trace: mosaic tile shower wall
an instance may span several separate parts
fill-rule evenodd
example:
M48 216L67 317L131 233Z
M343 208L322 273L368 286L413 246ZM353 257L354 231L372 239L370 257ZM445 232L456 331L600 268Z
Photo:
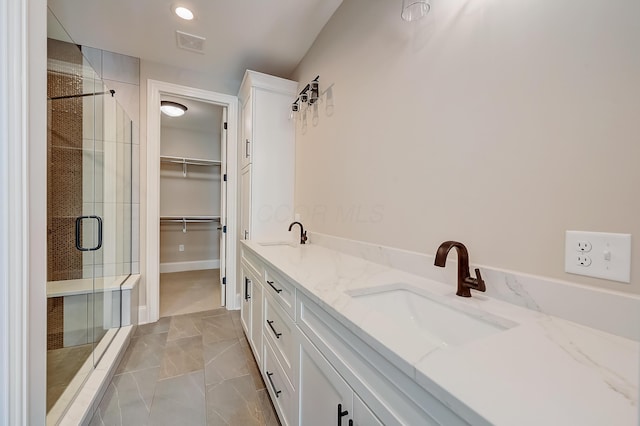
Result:
M75 248L75 218L82 215L82 185L83 103L82 98L48 100L49 121L47 147L48 164L47 177L47 281L55 281L82 278L82 253ZM82 93L82 69L83 57L77 45L56 40L48 39L49 69L47 79L47 94L48 98ZM62 298L52 298L48 304L48 349L54 349L63 347L63 332L62 328L64 312Z

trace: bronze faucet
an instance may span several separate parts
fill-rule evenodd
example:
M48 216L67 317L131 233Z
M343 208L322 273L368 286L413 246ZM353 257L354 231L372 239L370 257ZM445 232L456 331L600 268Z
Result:
M294 225L296 225L296 224L300 226L300 244L305 244L307 240L307 235L306 230L305 232L303 226L300 222L296 221L294 222L292 222L289 227L289 231L291 231Z
M451 248L455 247L457 251L458 257L457 263L458 267L458 278L456 295L463 297L471 297L470 289L478 290L482 292L486 291L485 283L481 276L479 269L475 269L477 278L472 278L469 269L469 257L467 249L462 243L455 241L444 241L439 247L437 251L434 264L435 266L444 267L446 262L447 256Z

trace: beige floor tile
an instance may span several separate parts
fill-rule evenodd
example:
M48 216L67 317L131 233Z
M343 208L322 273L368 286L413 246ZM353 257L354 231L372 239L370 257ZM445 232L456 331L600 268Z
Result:
M47 351L47 411L51 408L59 398L72 380L91 354L94 345L90 344L57 349Z
M195 336L182 339L168 341L164 351L164 356L160 367L159 380L177 376L204 369L202 336Z
M220 295L221 287L218 268L211 270L189 271L173 273L166 273L160 274L160 316L164 317L192 313L202 311L212 310L220 307Z
M204 344L212 343L227 340L237 340L238 338L230 314L216 316L203 318L202 320L202 332Z
M207 421L207 425L229 425L248 426L253 425L260 426L265 424L259 399L250 375L244 376L224 381L220 383L206 387Z
M130 371L114 377L110 389L90 425L109 424L172 425L179 424L238 425L247 426L256 425L279 426L278 419L242 329L238 327L239 321L238 312L229 312L224 309L213 309L194 313L169 317L154 324L139 328L138 335L133 338L117 372Z
M249 373L244 353L239 341L236 339L204 344L204 351L205 373L205 385L217 384L222 381L237 377L245 376Z

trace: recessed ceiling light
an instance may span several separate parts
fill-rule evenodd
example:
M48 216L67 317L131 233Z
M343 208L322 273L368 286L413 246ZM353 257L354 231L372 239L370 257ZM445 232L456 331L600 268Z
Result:
M184 115L188 108L186 106L176 102L168 101L161 101L161 112L171 117L178 117Z
M179 6L174 9L174 12L181 18L185 20L191 20L195 17L192 11L185 7Z

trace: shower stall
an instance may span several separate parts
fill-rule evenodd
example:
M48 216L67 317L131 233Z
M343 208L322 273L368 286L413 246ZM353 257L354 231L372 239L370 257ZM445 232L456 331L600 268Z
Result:
M48 125L47 146L47 391L47 424L56 424L94 369L122 324L121 287L131 272L132 212L132 122L117 101L117 95L106 86L83 55L80 47L71 41L53 15L49 13L47 88Z

